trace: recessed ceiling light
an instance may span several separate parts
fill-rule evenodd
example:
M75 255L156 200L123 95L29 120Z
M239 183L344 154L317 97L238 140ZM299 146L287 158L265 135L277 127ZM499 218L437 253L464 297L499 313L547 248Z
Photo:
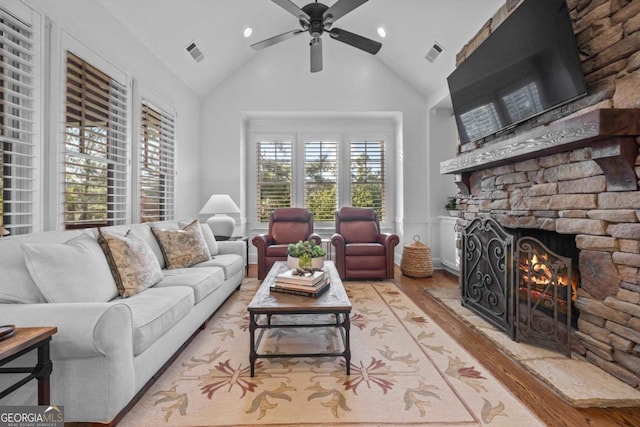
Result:
M250 27L248 27L244 29L243 34L245 38L246 38L250 37L253 31L254 30Z
M386 29L385 31L384 27L378 27L377 31L380 37L385 38L386 36Z

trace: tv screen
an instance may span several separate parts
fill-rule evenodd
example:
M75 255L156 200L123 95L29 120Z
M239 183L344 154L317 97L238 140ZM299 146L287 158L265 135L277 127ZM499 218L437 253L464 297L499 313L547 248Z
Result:
M475 141L498 132L586 94L586 85L569 14L565 0L525 0L476 50L469 55L447 79L461 143Z

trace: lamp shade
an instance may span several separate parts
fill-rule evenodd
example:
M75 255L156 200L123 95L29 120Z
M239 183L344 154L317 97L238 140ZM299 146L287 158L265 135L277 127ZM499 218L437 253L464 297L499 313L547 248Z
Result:
M230 217L225 214L242 213L238 207L228 194L213 194L201 209L200 214L212 214L213 216L208 219L207 222L217 240L228 240L232 235L235 228L235 220L231 217Z
M202 214L221 214L242 213L238 207L234 202L230 196L226 194L213 194L205 204L199 213Z

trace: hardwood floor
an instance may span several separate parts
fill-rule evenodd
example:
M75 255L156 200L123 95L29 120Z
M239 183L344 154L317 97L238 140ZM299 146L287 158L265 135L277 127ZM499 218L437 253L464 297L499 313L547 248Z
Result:
M482 335L467 327L443 305L424 291L424 287L457 287L457 277L443 270L435 270L432 277L417 279L403 276L397 267L394 282L406 294L449 334L477 359L516 396L545 422L548 426L557 427L563 426L572 427L590 426L597 427L622 426L635 427L640 426L640 407L620 408L574 408L566 403L552 391L533 377L523 368L509 357L495 348L492 343L485 339ZM255 265L250 265L249 277L256 277L257 269Z
M499 351L479 333L467 327L437 300L427 294L423 289L427 287L457 287L458 277L441 270L436 270L431 278L415 279L403 276L397 268L394 282L436 322L478 360L515 395L544 421L548 426L595 426L599 427L618 426L640 426L640 407L624 408L574 408L566 403L547 387L531 376L527 371L505 354Z

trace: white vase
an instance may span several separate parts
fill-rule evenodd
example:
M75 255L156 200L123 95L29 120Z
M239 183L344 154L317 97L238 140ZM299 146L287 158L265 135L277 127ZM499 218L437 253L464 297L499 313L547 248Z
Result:
M287 262L287 267L291 269L294 269L299 267L299 258L288 255ZM312 268L322 268L323 266L325 256L320 256L322 257L313 257L311 260L312 265L311 263Z

